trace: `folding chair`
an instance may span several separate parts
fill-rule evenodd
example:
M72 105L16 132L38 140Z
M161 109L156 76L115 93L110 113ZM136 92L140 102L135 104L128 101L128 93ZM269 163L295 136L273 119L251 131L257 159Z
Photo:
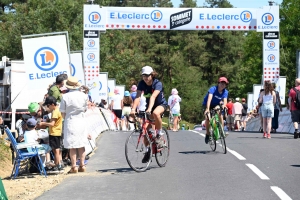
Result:
M21 162L24 161L25 161L31 158L35 158L38 164L38 167L41 175L43 175L46 177L48 176L44 167L37 148L38 144L34 143L17 143L15 138L12 134L8 127L5 127L5 131L9 138L9 141L10 139L14 152L15 150L16 155L13 161L14 166L12 171L11 178L15 179L18 176L20 167L21 167ZM33 150L30 152L28 152L27 149L26 150L22 150L25 148L31 148Z

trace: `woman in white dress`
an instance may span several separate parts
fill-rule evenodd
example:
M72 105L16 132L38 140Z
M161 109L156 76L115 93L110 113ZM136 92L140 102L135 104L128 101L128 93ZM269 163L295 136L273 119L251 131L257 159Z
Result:
M64 119L64 132L63 143L65 148L70 149L70 155L72 167L69 173L85 172L85 167L84 163L85 159L85 142L87 139L87 134L85 130L85 124L86 126L84 115L85 111L87 110L88 96L82 92L78 91L81 85L76 77L69 77L65 82L65 86L69 89L68 93L64 94L62 100L60 104L60 110ZM75 162L77 161L76 154L77 150L80 158L80 164L78 170Z
M178 119L180 115L180 106L179 102L181 102L181 99L176 88L173 88L171 94L173 94L169 97L168 102L168 104L170 108L170 114L174 115L173 116L173 131L177 132L178 130Z

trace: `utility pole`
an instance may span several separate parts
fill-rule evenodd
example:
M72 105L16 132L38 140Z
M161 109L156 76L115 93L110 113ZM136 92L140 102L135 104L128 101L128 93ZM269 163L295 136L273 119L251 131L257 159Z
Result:
M272 1L268 1L269 5L270 6L274 6L272 5L276 2Z

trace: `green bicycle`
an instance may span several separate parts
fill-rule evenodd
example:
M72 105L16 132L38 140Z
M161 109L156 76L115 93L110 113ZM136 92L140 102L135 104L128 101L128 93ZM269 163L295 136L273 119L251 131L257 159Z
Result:
M209 115L207 112L206 115L208 117L210 125L210 131L209 129L210 135L210 137L209 144L213 152L214 151L216 150L216 146L217 140L219 140L223 150L223 153L226 154L227 152L226 144L225 139L225 135L223 127L219 119L219 112L223 112L223 111L222 107L218 106L216 106L216 107L210 110L210 116ZM211 116L213 117L209 117Z

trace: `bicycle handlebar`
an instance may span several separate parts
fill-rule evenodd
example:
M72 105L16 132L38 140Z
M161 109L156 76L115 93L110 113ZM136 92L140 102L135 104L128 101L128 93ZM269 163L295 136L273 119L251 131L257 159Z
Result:
M134 114L135 121L131 121L129 118L130 114L129 117L127 114L126 117L128 121L128 122L133 123L135 123L137 121L137 117L138 117L142 115L148 120L151 122L154 122L155 120L150 118L151 114L152 113L144 112L138 112L140 113L135 113L135 116Z

